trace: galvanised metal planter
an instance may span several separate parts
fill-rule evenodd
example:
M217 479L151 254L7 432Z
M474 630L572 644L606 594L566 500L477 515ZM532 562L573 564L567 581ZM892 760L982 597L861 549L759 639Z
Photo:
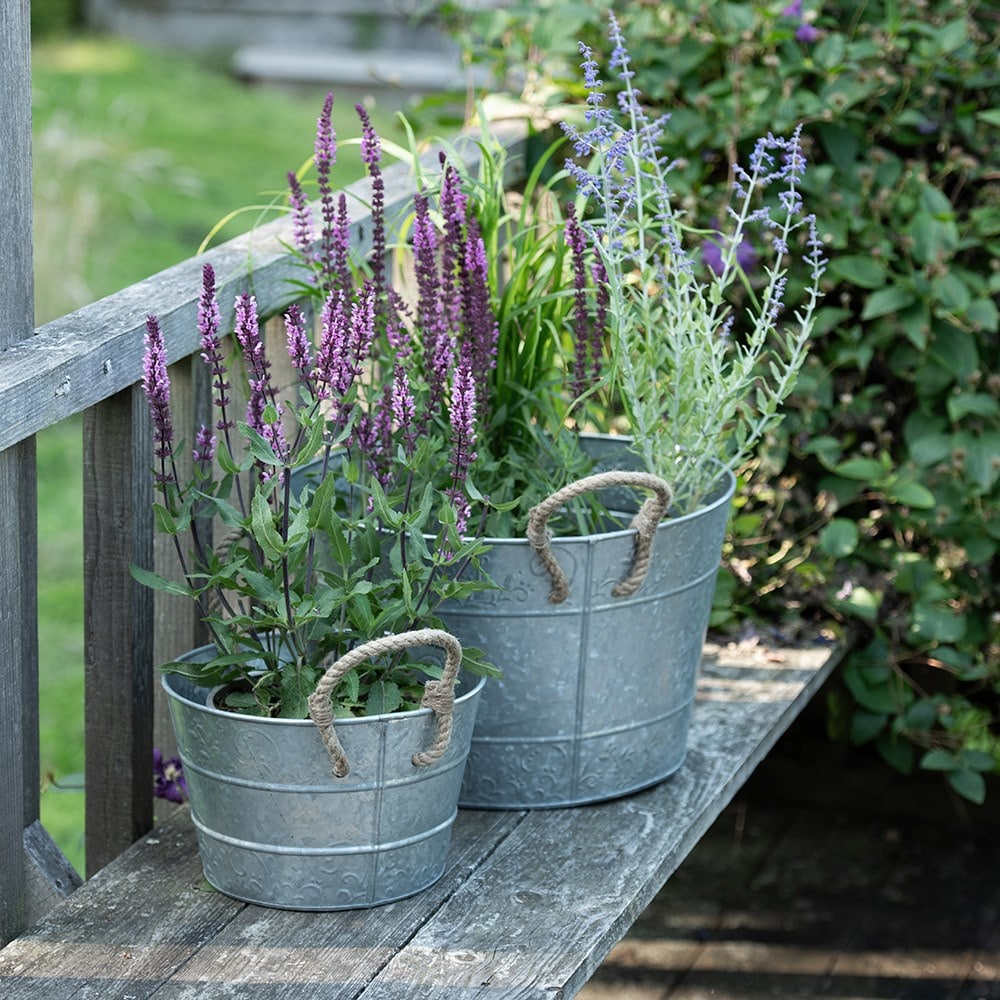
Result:
M223 893L248 902L295 910L332 910L370 907L412 895L434 883L443 874L465 762L484 679L463 675L463 693L454 698L447 728L444 711L427 709L336 721L332 730L350 768L345 777L335 777L324 738L314 721L253 718L214 708L209 691L180 676L167 673L163 679L188 787L191 809L206 879ZM444 644L431 637L447 635L433 629L404 634L419 638L409 645ZM210 658L215 649L207 645L183 658L193 662ZM363 659L371 642L351 652ZM431 748L442 749L439 759L429 761Z
M552 540L551 551L567 577L567 597L560 603L550 602L551 578L526 539L492 538L482 568L503 589L483 592L441 609L441 620L464 644L479 647L505 675L484 689L460 798L461 807L507 809L571 806L616 797L659 783L679 768L685 757L696 683L735 480L728 469L720 485L693 514L663 519L654 533L647 576L635 594L615 596L616 585L630 572L636 532L628 529ZM626 439L596 436L586 441L599 469L635 467ZM603 500L611 509L634 512L638 507L635 490L617 490Z

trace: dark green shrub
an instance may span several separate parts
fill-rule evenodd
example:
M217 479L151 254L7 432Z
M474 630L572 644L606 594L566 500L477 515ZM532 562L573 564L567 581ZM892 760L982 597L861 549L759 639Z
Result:
M36 39L65 33L81 26L83 19L82 0L31 0L30 9L30 21L32 38Z
M758 135L804 123L813 165L808 178L831 260L814 352L783 427L747 478L718 595L715 625L720 628L776 626L793 635L797 621L831 619L859 636L831 702L830 723L857 744L873 742L886 760L905 773L916 766L943 771L955 791L976 802L985 798L984 773L1000 769L1000 604L997 577L1000 536L1000 158L1000 12L995 6L927 0L916 2L739 3L675 1L621 4L620 20L646 98L671 112L670 153L680 158L672 176L697 225L708 225L728 180L728 163ZM535 102L572 100L577 38L604 52L604 6L578 0L533 0L471 17L454 15L455 30L476 57L511 79Z

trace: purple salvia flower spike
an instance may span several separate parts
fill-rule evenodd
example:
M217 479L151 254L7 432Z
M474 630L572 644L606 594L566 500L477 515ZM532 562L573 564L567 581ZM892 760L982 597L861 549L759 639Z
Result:
M301 309L298 305L292 304L285 315L285 324L289 357L303 384L310 393L315 395L316 389L312 373L313 363L311 345L306 332L306 321Z
M217 299L214 269L207 263L203 268L202 292L199 299L198 314L198 325L202 350L201 357L210 370L214 393L213 402L219 413L216 429L226 434L235 424L228 414L230 384L221 345L219 333L221 320Z
M165 344L157 316L149 315L146 322L145 347L143 373L143 388L148 401L155 446L154 454L159 461L157 480L161 485L177 481L172 468L173 429L170 408L170 383L167 369Z
M342 193L338 197L337 208L331 238L331 257L329 286L325 291L340 290L347 296L351 296L353 288L349 261L350 251L350 223L346 196Z
M451 485L446 493L455 507L458 518L456 527L460 535L466 530L471 507L465 492L465 485L470 467L477 457L474 448L476 437L476 392L474 375L467 365L460 363L455 371L452 386L450 417L452 432Z
M396 358L401 360L410 356L413 350L409 331L403 317L412 319L408 305L399 293L391 288L388 293L388 309L386 319L386 340L395 353Z
M235 304L235 333L243 352L244 360L247 368L251 397L255 395L260 397L259 409L262 413L267 401L269 382L268 370L270 366L265 354L263 341L260 334L258 317L255 298L247 293L243 293L237 297Z
M384 181L381 171L381 161L382 153L380 140L365 109L360 103L355 108L362 125L361 156L366 166L371 180L372 197L371 204L372 230L372 271L376 295L376 312L381 315L383 294L385 289L385 267L387 244L386 238Z
M288 172L287 177L289 188L289 204L293 225L293 238L294 244L301 254L309 261L315 261L313 218L309 204L297 175L293 172Z
M336 212L331 181L332 168L336 161L336 136L332 124L333 93L328 93L318 120L314 150L314 156L321 207L322 223L321 245L318 256L321 273L321 286L325 291L329 288L332 280L334 251L334 235L336 223Z
M208 427L201 425L196 435L193 453L193 460L195 464L201 467L203 472L207 472L214 458L217 440Z
M321 314L321 337L313 374L317 398L332 401L334 405L333 418L337 427L346 426L350 407L345 397L355 377L355 371L349 343L350 309L345 294L340 291L332 291L328 297Z
M602 374L605 345L605 333L607 329L610 304L610 291L608 283L608 276L603 262L597 258L591 265L591 275L596 292L595 299L595 311L591 328L591 367L590 376L592 383L596 383Z
M579 398L587 389L588 358L592 339L586 292L587 279L586 256L586 239L572 209L567 216L565 227L566 242L570 249L573 269L574 307L573 315L574 355L571 372L572 378L571 392L574 398Z
M260 331L255 298L246 292L237 297L235 308L236 319L235 332L242 349L247 370L250 393L246 412L248 425L260 433L271 445L276 455L283 460L287 455L287 448L281 423L281 410L270 380L270 363L267 359ZM273 423L264 420L268 404L274 408L276 415ZM271 470L262 470L262 478L268 478Z
M441 267L440 300L444 307L444 330L453 337L457 335L461 322L461 301L456 275L464 256L464 232L466 220L466 202L460 188L460 177L456 169L449 164L445 164L440 199L440 209L444 222L444 238L441 250Z
M351 316L351 345L355 374L360 374L364 364L372 355L376 332L377 289L373 282L365 282L360 298L352 303Z
M397 364L394 370L391 401L393 418L403 435L405 452L409 458L413 453L414 445L414 421L416 409L413 395L406 370L401 364Z
M476 219L470 216L468 220L462 276L462 296L465 327L462 344L462 355L467 361L474 377L479 405L479 420L484 421L490 375L496 364L497 342L499 334L498 325L490 303L488 264L485 248Z

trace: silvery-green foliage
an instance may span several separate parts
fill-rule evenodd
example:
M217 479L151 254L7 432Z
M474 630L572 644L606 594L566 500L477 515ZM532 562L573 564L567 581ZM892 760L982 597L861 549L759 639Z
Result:
M669 182L671 163L663 152L666 118L651 119L642 106L623 39L614 16L610 16L611 64L621 82L617 113L606 107L598 66L588 45L580 45L587 97L586 128L566 127L580 162L570 164L587 215L585 224L603 264L610 294L610 353L613 385L645 467L671 481L684 509L694 508L719 479L723 466L738 469L782 418L781 405L790 394L806 355L825 262L813 215L805 212L800 187L806 165L797 128L788 139L768 135L758 140L746 167L735 165L726 226L698 231L677 210ZM807 281L804 306L786 316L783 299L791 268L803 268ZM695 238L716 252L711 266L691 248ZM759 248L762 260L751 274L746 248Z

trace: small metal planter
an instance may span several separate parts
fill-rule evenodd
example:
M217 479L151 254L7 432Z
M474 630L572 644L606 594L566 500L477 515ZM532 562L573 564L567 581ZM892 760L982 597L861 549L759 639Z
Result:
M634 594L615 597L612 590L630 572L636 531L625 529L590 536L554 538L551 551L568 578L568 597L561 603L550 603L551 579L526 539L488 539L493 547L482 560L484 569L501 588L441 608L441 619L463 644L480 647L505 676L487 684L480 707L460 799L463 807L509 809L569 806L616 797L656 784L674 772L684 760L699 668L735 480L728 470L719 487L694 514L661 520L653 540L647 577ZM587 442L601 469L634 467L627 440L596 436ZM616 510L637 509L635 490L618 490L604 501Z
M346 777L333 777L328 751L314 721L251 718L219 710L209 703L209 691L182 677L168 674L163 679L187 782L203 867L209 883L228 895L251 903L297 910L332 910L370 907L413 895L435 882L443 874L469 742L484 680L464 675L466 691L454 698L447 741L442 738L443 716L430 709L335 721L335 741L350 764ZM410 645L444 645L432 637L448 634L425 629L405 635L416 637ZM204 647L183 657L190 661L210 659L214 647ZM439 760L427 761L433 747L442 748ZM364 656L367 645L351 652Z

